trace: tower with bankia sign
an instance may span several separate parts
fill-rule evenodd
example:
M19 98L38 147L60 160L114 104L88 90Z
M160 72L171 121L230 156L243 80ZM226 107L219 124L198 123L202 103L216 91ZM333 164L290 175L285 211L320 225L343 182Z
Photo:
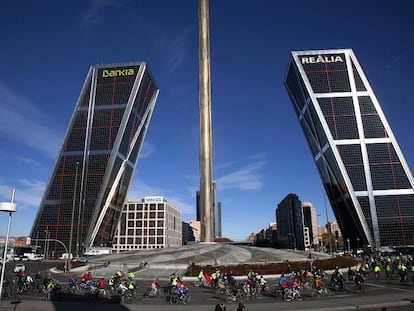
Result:
M352 247L370 246L379 249L386 246L414 245L414 180L406 161L376 97L352 49L333 50L299 51L293 52L285 82L286 87L324 186L326 192L344 238L349 240Z
M93 246L111 246L127 193L152 116L159 90L145 62L135 62L107 65L96 65L90 67L54 165L51 175L41 201L31 232L32 243L41 247L47 257L58 256L69 251L75 256L83 254L84 249Z

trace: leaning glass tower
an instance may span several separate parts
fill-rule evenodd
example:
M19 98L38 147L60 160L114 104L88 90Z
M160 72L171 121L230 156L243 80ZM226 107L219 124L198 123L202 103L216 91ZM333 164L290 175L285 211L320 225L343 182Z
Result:
M58 255L69 251L75 255L82 255L85 248L93 246L111 246L126 196L139 156L154 108L159 90L145 62L117 64L91 66L78 99L35 219L31 232L32 241L43 248L47 256Z
M344 237L349 239L353 246L370 245L378 249L384 246L414 245L414 180L406 161L373 91L351 48L337 50L325 50L293 52L285 83L288 92L317 167L332 208Z

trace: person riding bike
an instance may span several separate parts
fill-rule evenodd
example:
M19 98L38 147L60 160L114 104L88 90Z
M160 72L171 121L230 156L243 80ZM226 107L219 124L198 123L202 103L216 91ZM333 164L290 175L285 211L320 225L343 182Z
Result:
M282 291L282 295L284 295L285 291L285 290L288 286L288 284L284 274L282 274L279 280L278 284L280 288Z
M342 290L344 287L344 283L343 274L339 271L339 267L337 266L336 266L335 270L332 275L331 280L331 281L335 287L336 284L340 285L339 286L339 290Z
M322 290L324 287L324 285L322 281L321 282L321 277L319 275L315 275L314 280L314 288L317 289L318 292Z
M355 280L356 289L361 290L362 290L362 285L364 281L364 279L362 273L359 271L358 271L355 277L354 282Z
M78 283L78 280L73 276L72 275L69 279L68 284L69 282L69 287L71 288L75 287Z
M408 277L408 273L406 265L403 263L402 262L401 267L399 270L400 279L400 283L403 284L407 281Z

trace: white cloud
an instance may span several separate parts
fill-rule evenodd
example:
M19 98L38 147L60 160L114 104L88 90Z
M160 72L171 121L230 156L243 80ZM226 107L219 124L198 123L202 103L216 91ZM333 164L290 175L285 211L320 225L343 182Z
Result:
M51 157L55 157L59 145L61 140L61 136L53 130L46 115L35 107L31 102L15 94L4 86L0 84L0 114L2 117L2 122L0 122L0 137L7 139L12 140L16 143L20 143L47 154Z
M176 71L183 63L188 57L188 46L189 36L190 32L189 29L183 29L172 36L166 35L162 36L158 42L158 49L162 51L165 55L166 59L166 63L168 72L172 73Z
M175 194L170 190L163 189L158 187L154 187L147 184L138 179L139 180L133 180L130 186L129 191L127 196L128 200L141 199L147 196L162 196L169 202L184 214L195 214L195 191L189 198L185 197L179 196ZM193 203L188 203L189 201L193 201Z
M27 166L31 167L33 169L38 169L43 167L43 164L38 161L35 160L30 158L24 157L17 157L18 161L26 165Z
M39 205L45 188L45 183L41 181L36 180L24 179L20 179L19 184L15 189L15 202L19 209L29 209L36 208L36 210ZM0 186L0 197L2 201L10 201L13 187L6 185L2 183Z
M81 19L81 25L88 27L96 25L104 21L103 15L103 11L107 8L116 7L123 7L130 0L91 0L89 8L85 12Z
M156 151L155 145L151 143L146 140L145 140L139 156L140 159L147 158L151 155Z
M225 190L233 189L240 190L256 190L262 188L263 184L262 180L262 176L257 172L268 163L265 161L260 161L248 165L228 174L215 179L217 186L220 191Z

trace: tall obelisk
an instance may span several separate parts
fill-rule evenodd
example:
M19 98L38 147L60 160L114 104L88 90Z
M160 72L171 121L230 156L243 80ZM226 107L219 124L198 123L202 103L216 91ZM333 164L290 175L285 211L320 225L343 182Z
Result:
M209 27L209 17L208 0L198 0L198 19L199 29L198 33L199 37L198 52L199 74L199 156L200 178L200 199L199 203L200 213L200 242L214 242L214 217L213 206L212 183L212 137L211 114L211 94L210 71L210 50Z

